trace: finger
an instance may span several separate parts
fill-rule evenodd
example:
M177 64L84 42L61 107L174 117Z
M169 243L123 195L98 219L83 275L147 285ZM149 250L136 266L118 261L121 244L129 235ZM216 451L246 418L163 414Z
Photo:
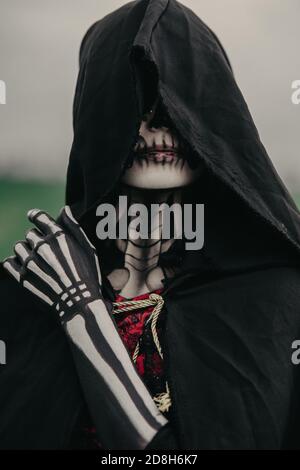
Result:
M98 278L100 286L102 285L102 280L99 262L96 250L81 227L78 222L75 218L71 210L70 206L67 205L62 209L59 217L63 227L66 226L72 234L77 240L81 244L87 244L92 253L95 263Z
M75 237L80 242L84 241L88 244L90 248L94 250L95 248L88 238L78 222L75 218L71 210L70 206L65 206L61 211L59 217L60 220L63 226L67 227L70 231Z
M27 233L26 238L32 247L36 249L36 253L52 268L62 281L65 286L70 287L71 282L67 274L50 245L46 243L43 234L47 231L52 234L60 232L63 236L63 231L49 215L37 209L28 212L28 216L31 221L36 224L43 233L41 233L38 229L34 228ZM78 274L77 276L79 281Z
M80 282L81 280L79 276L72 257L70 251L67 239L65 233L61 233L61 234L57 236L56 240L65 259L66 263L72 274L76 282Z
M23 286L33 293L35 295L48 304L52 306L54 302L44 293L39 289L37 288L32 284L28 281L24 281L23 284Z
M80 280L79 276L72 258L70 253L65 234L63 232L57 236L56 240L61 250L62 254L63 254L72 273L76 282L79 282ZM44 261L49 261L49 256L46 256L45 249L40 249L39 249L42 244L45 243L45 239L37 229L32 229L26 234L26 239L32 248L36 249L37 252ZM64 272L64 277L66 274ZM46 249L49 252L47 248Z
M34 228L34 229L29 230L26 235L26 240L30 246L32 248L36 248L40 243L44 242L44 239L40 231L39 230Z
M38 229L41 230L42 233L46 235L51 234L55 234L62 231L61 227L57 224L53 218L44 211L42 211L38 209L33 209L28 212L28 218L31 222L35 224Z
M27 243L22 241L23 242L17 242L14 247L14 251L17 257L18 257L22 264L24 264L28 259L32 253L30 248L28 244Z
M71 281L62 265L58 259L56 255L49 244L47 243L43 243L37 248L36 252L46 263L46 264L50 266L58 276L66 287L70 287L71 285Z
M38 229L30 229L26 235L26 239L31 247L36 250L36 252L40 257L38 264L29 261L28 267L29 269L50 285L55 292L60 293L61 290L58 284L49 276L45 273L45 269L41 269L42 261L48 265L59 275L61 275L62 280L65 285L69 286L71 282L68 277L51 248L45 241L45 240L41 233ZM56 238L60 246L62 242L59 240L64 236L63 232ZM76 270L74 265L74 269L77 274L76 281L79 281L79 277Z
M6 258L3 263L3 266L5 270L9 273L19 282L21 281L21 276L20 272L22 268L16 257L11 256L11 257ZM23 281L22 285L48 304L52 306L54 302L44 293L39 289L34 286L28 281Z
M20 272L22 268L21 264L18 261L15 256L10 256L3 261L3 266L6 271L11 275L19 282L20 282L21 276Z
M58 294L62 294L62 289L53 277L46 273L44 269L37 262L33 260L30 260L27 264L27 269L29 270L42 281L52 288L52 290Z

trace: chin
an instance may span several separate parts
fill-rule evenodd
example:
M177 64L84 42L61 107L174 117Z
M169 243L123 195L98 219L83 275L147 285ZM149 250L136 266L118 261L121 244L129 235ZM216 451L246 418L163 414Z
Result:
M142 160L134 160L133 164L125 173L122 178L122 182L129 186L141 189L167 189L183 187L188 185L195 181L199 175L199 170L195 170L191 169L186 161L182 159L177 160L169 163L165 162L163 163L144 159Z

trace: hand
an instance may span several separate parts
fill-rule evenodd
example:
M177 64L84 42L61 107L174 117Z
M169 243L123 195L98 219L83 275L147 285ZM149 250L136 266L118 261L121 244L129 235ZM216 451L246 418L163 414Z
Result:
M137 371L133 362L122 340L107 301L103 299L101 288L101 277L96 252L70 211L67 205L61 212L58 224L46 213L36 209L29 212L28 217L37 227L27 233L26 240L15 245L15 255L5 260L4 267L20 283L48 305L58 314L68 337L82 387L101 442L109 449L144 449L162 427L167 423L167 419L161 414Z
M60 226L45 212L35 209L28 212L28 219L37 226L26 233L26 240L18 242L14 247L15 255L6 259L3 266L17 281L56 311L63 323L71 319L76 313L84 311L86 305L102 297L101 286L101 275L96 251L75 219L69 206L65 206L62 210L59 218Z

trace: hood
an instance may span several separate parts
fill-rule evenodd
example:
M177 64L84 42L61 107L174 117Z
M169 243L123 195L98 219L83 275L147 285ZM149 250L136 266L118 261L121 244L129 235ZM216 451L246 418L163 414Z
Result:
M205 176L192 193L192 199L206 204L205 247L201 252L216 265L233 269L243 269L250 266L263 266L274 263L299 261L300 235L300 217L296 206L274 168L263 145L242 94L235 80L228 58L217 37L191 10L175 0L141 0L128 3L91 26L83 39L80 50L80 69L76 88L73 111L74 138L68 167L66 201L84 227L87 216L115 187L125 166L131 149L136 141L144 108L156 89L177 131L204 165ZM185 259L190 269L199 266L199 258L187 252ZM94 226L89 236L93 239Z

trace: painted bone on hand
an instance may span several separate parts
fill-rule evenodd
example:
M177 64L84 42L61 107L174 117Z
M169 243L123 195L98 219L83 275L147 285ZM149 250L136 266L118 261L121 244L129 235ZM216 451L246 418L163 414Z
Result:
M60 226L46 213L37 209L29 210L28 219L37 226L33 229L28 231L26 237L26 241L17 242L14 249L16 256L7 258L4 263L4 267L12 275L26 288L57 311L63 323L79 312L85 311L85 306L98 298L102 298L101 289L101 276L96 251L73 216L70 208L66 205L60 215Z
M165 426L169 422L157 408L150 393L144 384L121 338L109 307L109 302L104 301L101 290L101 276L96 252L72 214L70 209L67 205L61 212L58 225L48 214L39 210L31 210L27 216L37 226L26 234L26 241L16 243L14 256L7 258L4 263L4 268L21 284L48 305L59 317L70 342L71 348L81 385L101 443L107 449L144 449Z

